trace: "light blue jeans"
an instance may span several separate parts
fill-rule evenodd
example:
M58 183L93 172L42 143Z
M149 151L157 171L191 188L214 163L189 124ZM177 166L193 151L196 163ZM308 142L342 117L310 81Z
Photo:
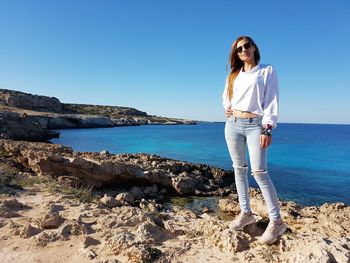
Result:
M232 161L235 175L235 181L240 207L241 211L247 213L251 212L249 194L248 171L248 167L246 155L247 147L249 153L250 165L252 173L260 188L267 206L270 220L280 220L280 209L275 188L267 170L267 148L261 148L260 143L261 129L262 125L261 123L262 117L250 118L240 118L231 116L226 120L225 131L225 138Z

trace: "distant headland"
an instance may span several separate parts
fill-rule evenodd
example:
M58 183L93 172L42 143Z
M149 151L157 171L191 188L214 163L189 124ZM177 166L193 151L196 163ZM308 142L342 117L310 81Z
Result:
M165 125L188 124L196 124L196 121L182 119L162 117L153 115L149 115L145 112L129 107L81 104L61 103L58 98L39 95L35 95L18 91L4 89L0 89L0 138L9 139L35 141L41 141L50 139L59 136L58 132L52 130L71 128L94 128L124 126L153 125L163 124Z

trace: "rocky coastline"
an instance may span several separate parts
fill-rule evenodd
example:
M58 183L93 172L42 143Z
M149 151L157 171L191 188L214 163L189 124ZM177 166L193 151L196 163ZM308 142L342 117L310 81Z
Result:
M61 103L58 98L30 94L12 90L0 89L0 138L7 139L35 141L46 141L52 138L60 136L58 132L53 130L71 128L95 128L125 126L152 125L159 125L196 124L197 121L163 117L151 115L133 108L128 107L78 104Z
M341 203L304 207L292 202L280 201L283 218L289 230L271 246L260 244L257 240L268 224L268 217L260 190L251 188L251 205L258 223L247 226L243 231L233 231L228 228L231 219L240 212L233 184L233 173L215 167L170 159L148 154L111 154L106 150L99 153L89 152L75 152L70 147L44 142L52 136L50 128L60 125L67 127L67 117L95 116L100 122L104 117L106 122L128 116L134 120L142 117L150 121L148 114L129 108L118 109L129 111L117 113L117 109L109 106L73 105L62 104L57 99L40 96L35 98L35 103L26 95L22 99L11 97L2 92L0 96L1 105L0 118L1 131L0 146L0 257L2 262L96 262L100 263L153 262L163 263L204 262L350 262L350 207ZM215 214L205 206L199 213L174 204L171 208L164 207L164 200L175 196L214 196L218 198L218 206L222 215ZM83 122L77 122L75 128L80 128Z

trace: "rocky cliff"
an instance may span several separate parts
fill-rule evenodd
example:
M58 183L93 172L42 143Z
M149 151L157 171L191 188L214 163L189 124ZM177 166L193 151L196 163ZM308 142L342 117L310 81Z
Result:
M9 138L18 140L42 141L59 135L49 130L72 128L93 128L123 126L147 125L160 124L196 124L195 121L154 116L130 107L110 106L79 104L70 104L62 103L56 98L29 94L17 91L0 89L0 138Z
M63 113L62 105L57 98L30 94L17 91L14 90L0 89L0 104L11 107L18 108L34 110L39 111L45 111L52 112Z

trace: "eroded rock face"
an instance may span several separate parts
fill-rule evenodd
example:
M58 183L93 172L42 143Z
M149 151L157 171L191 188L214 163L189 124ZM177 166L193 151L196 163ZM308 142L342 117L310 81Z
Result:
M57 137L57 133L48 130L47 127L48 122L47 118L38 116L29 116L25 114L21 114L16 112L12 112L7 110L0 110L0 138L7 139L19 140L38 141L45 141L52 138Z
M30 94L12 90L0 89L0 103L7 106L28 109L43 111L62 112L62 106L60 102L57 98Z
M31 170L38 175L50 175L54 177L63 176L81 180L81 184L97 186L109 186L115 184L131 185L139 184L143 185L147 184L151 186L145 188L143 193L134 187L133 194L126 194L117 198L117 202L126 202L133 204L134 195L138 197L147 196L152 196L156 197L168 192L175 192L179 194L188 195L193 193L207 195L214 194L218 194L219 187L222 186L222 178L215 179L211 167L206 165L194 164L159 157L154 155L141 154L105 155L107 154L73 152L72 148L46 143L39 143L21 142L6 140L0 140L0 150L4 152L15 160L24 167ZM232 176L228 173L221 170L222 176ZM158 189L157 185L162 187Z

